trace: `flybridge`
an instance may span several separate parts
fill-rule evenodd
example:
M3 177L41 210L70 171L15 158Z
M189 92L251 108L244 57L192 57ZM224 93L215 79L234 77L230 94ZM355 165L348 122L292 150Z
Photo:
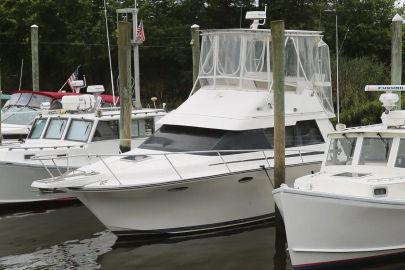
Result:
M191 94L200 89L221 89L251 91L256 90L271 91L273 78L271 60L271 30L259 29L230 29L228 30L211 30L201 31L202 41L198 80L194 86ZM285 34L285 90L300 94L305 90L313 90L317 95L326 111L333 114L329 47L322 39L322 33L318 31L287 30Z

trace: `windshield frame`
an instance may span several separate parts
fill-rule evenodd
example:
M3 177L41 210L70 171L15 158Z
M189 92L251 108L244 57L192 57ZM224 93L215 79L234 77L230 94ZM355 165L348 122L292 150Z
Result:
M47 122L46 129L43 134L42 137L43 139L52 140L63 140L66 134L67 128L69 125L70 121L69 121L70 119L65 117L61 117L57 116L59 117L49 117L49 119ZM66 120L66 123L65 127L64 127L60 137L58 138L47 138L46 136L48 132L52 121L54 121L55 120Z
M89 142L89 138L93 137L92 136L94 124L94 121L89 119L73 118L69 120L68 127L64 133L65 133L64 140L68 141L81 142ZM73 122L75 122L76 121L90 123L90 128L86 139L85 140L81 140L69 139L68 137L72 127Z

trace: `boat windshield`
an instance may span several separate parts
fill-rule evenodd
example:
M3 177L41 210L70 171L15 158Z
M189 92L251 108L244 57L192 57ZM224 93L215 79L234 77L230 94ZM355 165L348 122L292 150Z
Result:
M92 129L93 121L88 120L74 119L71 122L65 139L67 140L85 142L88 140L90 133Z
M325 165L351 165L352 163L354 151L357 139L352 137L345 137L341 138L332 138L330 142L328 151Z
M395 167L398 167L405 168L405 139L400 139L400 141L399 146L395 163Z
M29 125L39 113L37 110L27 107L23 107L12 106L5 108L2 112L2 116L1 123L7 124L22 125Z
M46 124L47 120L46 118L38 118L33 125L30 133L28 137L28 138L33 139L39 139L41 136Z
M160 129L143 143L139 148L172 152L191 151L226 150L273 149L273 128L236 131L181 126L171 125L163 125ZM286 130L291 130L290 135L286 140L290 140L289 147L317 144L324 143L323 138L316 125L316 121L300 121L294 126L286 127ZM308 130L308 126L316 127Z
M363 142L362 148L361 150L359 164L362 165L382 165L382 166L387 164L390 153L392 143L393 139L392 138L372 137L364 137Z
M40 108L41 103L47 102L51 103L52 102L52 98L43 95L32 93L17 93L12 95L11 95L10 99L7 104L7 106L25 106L33 108Z
M44 138L47 139L61 139L68 121L68 119L60 118L54 118L52 119L51 119L48 125Z

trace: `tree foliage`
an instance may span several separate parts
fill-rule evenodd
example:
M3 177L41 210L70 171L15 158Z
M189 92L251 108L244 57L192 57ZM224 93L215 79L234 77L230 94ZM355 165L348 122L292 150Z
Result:
M30 25L35 24L39 25L40 41L39 55L40 63L40 88L45 89L58 89L80 63L89 84L102 84L110 90L109 70L107 44L104 23L104 5L102 0L1 0L0 5L0 51L2 83L4 89L11 91L18 87L21 59L24 59L22 88L31 89L30 37ZM338 14L340 47L341 63L341 79L342 107L350 106L350 102L359 102L364 99L375 99L362 93L364 85L372 80L375 84L385 82L389 79L391 20L395 12L394 0L332 0L259 0L261 10L266 3L268 7L267 28L270 20L281 19L285 20L287 29L323 30L325 34L324 40L330 45L331 52L335 53L335 15ZM178 103L186 98L192 86L192 70L190 40L190 26L195 23L200 25L201 29L220 28L246 28L250 23L244 19L246 10L253 10L252 0L138 0L140 12L139 17L143 19L147 39L140 47L140 70L141 86L145 104L150 96L156 96L170 103ZM133 0L107 0L108 23L112 47L113 69L115 81L118 75L116 36L116 9L133 6Z

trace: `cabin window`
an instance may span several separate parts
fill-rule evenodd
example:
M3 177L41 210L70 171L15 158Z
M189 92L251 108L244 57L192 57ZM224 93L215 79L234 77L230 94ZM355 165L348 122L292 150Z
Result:
M216 145L213 150L238 150L261 149L269 149L272 147L267 140L263 130L258 128L257 130L235 131L228 131L223 137Z
M332 138L330 142L328 151L325 165L351 165L352 163L354 151L357 139L355 138L344 137L342 138Z
M93 141L111 140L118 139L119 139L119 125L117 120L113 120L115 121L99 121L93 137Z
M71 123L66 136L66 140L78 141L85 142L88 140L90 133L92 129L93 122L91 121L82 120L76 119L72 119Z
M61 139L62 136L66 127L68 120L66 119L58 118L54 118L52 119L51 119L48 125L44 138L47 139Z
M380 137L374 138L366 137L363 139L363 143L360 156L359 165L387 165L393 138L384 138Z
M318 125L317 127L316 121L312 120L308 121L301 121L297 122L296 127L296 139L295 146L300 146L317 144L324 143L323 137L319 130Z
M168 151L202 151L211 150L215 146L225 133L223 130L202 128L170 125L163 125L156 133L145 141L139 148Z
M28 138L33 139L38 139L40 138L46 124L47 120L48 119L40 118L36 120L31 129L31 131L28 137Z
M397 155L395 163L395 167L398 167L405 168L405 139L400 139L400 141Z

